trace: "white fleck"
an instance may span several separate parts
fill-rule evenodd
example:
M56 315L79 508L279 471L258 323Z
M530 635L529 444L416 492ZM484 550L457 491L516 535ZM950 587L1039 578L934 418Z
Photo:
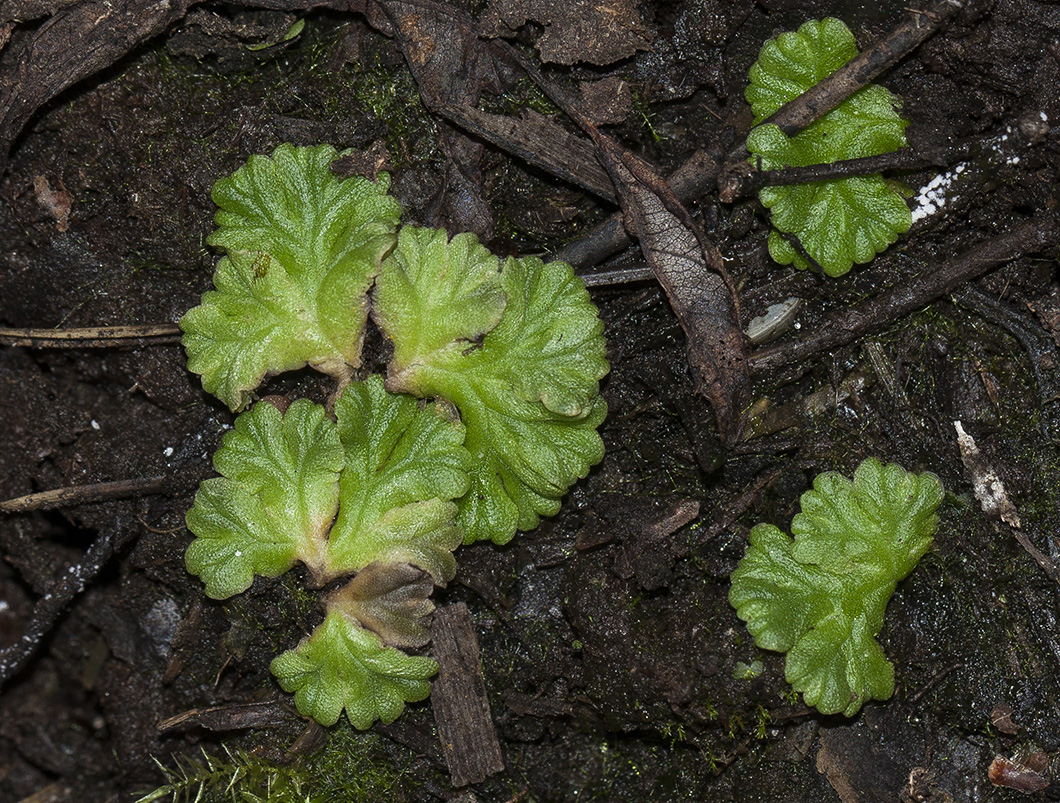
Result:
M90 423L92 429L97 431L100 430L100 424L94 419L92 419Z
M235 557L242 557L242 553L243 554L241 550L236 550L234 554Z
M171 447L166 447L163 451L164 457L171 457L174 452L174 448L170 446Z
M955 428L962 460L966 469L973 479L973 492L983 511L989 516L1000 519L1014 528L1019 528L1021 524L1018 513L1008 496L1002 481L981 453L973 437L965 431L960 420L955 420L953 424Z
M73 574L76 570L76 566L70 566L68 569L68 573Z
M0 612L6 611L10 608L9 603L5 600L0 599Z
M1048 117L1046 113L1044 111L1040 111L1039 114L1040 118L1043 122L1047 122L1048 121Z
M1014 165L1020 162L1020 156L1012 156L1007 160L1007 164Z
M926 218L941 210L947 204L947 194L957 176L967 168L967 163L960 163L947 173L937 175L920 189L915 199L916 205L912 211L912 220L915 222Z

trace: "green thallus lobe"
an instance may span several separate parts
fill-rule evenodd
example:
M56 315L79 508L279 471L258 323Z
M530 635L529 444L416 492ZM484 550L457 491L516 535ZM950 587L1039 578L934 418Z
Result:
M342 181L327 168L338 155L330 145L303 149L284 143L270 156L253 156L234 174L215 183L212 196L219 209L208 243L226 251L214 274L215 289L204 294L201 305L188 311L180 321L190 370L201 375L204 389L217 396L234 411L243 409L265 377L309 365L346 382L359 364L367 313L367 294L385 253L392 248L401 210L396 200L386 194L390 178L384 175L376 183L360 177Z
M828 18L805 23L795 32L784 33L764 45L750 72L746 98L754 111L756 127L748 135L747 144L753 163L765 170L814 165L890 152L907 145L904 130L908 122L897 113L898 99L886 89L872 84L863 88L820 119L790 138L775 125L759 125L762 121L858 55L852 32L838 19ZM775 261L804 269L810 266L807 255L830 276L842 276L856 263L867 263L909 229L913 219L903 196L879 175L764 188L758 194L763 205L770 209L773 227L767 244ZM784 235L796 237L805 256Z
M801 499L802 511L792 519L792 538L770 524L759 524L752 530L747 553L732 576L729 599L760 648L787 653L784 676L809 704L826 714L841 713L852 717L868 699L887 700L894 692L894 670L875 638L881 629L886 606L897 585L930 548L938 519L936 511L942 499L942 485L932 473L912 474L894 464L884 465L874 458L860 463L852 481L832 471L819 475Z

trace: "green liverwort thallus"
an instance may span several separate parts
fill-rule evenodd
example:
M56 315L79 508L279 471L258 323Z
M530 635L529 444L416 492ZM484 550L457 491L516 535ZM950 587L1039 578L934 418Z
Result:
M854 716L868 699L887 700L894 692L894 668L875 639L882 627L886 606L899 581L907 576L932 544L943 493L941 483L932 473L912 474L895 465L868 458L858 466L852 481L834 472L821 473L801 499L801 512L792 519L792 538L771 524L760 524L753 528L746 554L732 576L729 599L760 648L786 653L785 676L788 682L822 713Z
M750 72L750 83L745 94L755 116L755 126L746 139L752 163L766 170L813 165L886 153L907 145L904 131L908 122L897 113L898 99L883 86L865 86L827 114L790 138L775 125L758 124L858 55L852 32L838 19L828 18L803 24L797 31L784 33L765 44ZM788 186L765 187L758 195L763 205L770 209L773 228L768 239L769 252L777 262L805 269L810 264L783 234L795 236L804 251L830 276L844 275L856 263L868 263L911 227L912 216L903 196L879 175L855 177Z
M456 575L454 551L460 544L487 538L501 544L557 511L563 496L604 454L597 428L607 412L598 384L608 370L601 322L584 286L568 265L529 258L498 259L468 233L450 239L444 231L398 225L400 206L387 193L388 177L341 179L328 170L338 154L329 146L302 148L281 144L271 156L258 156L214 186L218 228L208 241L225 251L203 302L181 319L190 370L202 375L203 386L235 411L245 408L265 376L309 365L335 378L338 384L331 411L306 399L295 400L285 412L263 401L240 415L213 460L220 476L203 481L186 519L195 537L186 554L187 569L203 578L208 596L223 599L247 589L257 575L276 577L301 562L315 587L341 580L346 583L325 597L323 621L302 643L273 660L272 671L303 713L328 726L344 713L358 729L397 718L406 702L424 699L437 666L431 658L404 652L427 644L431 590ZM369 315L373 317L395 346L387 376L354 381Z

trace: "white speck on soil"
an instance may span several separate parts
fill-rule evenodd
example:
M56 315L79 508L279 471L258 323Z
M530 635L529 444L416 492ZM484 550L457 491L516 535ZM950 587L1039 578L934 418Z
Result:
M965 170L967 165L961 162L948 172L937 175L919 190L915 200L916 204L912 211L912 219L914 223L935 214L945 206L947 201L947 194L957 176Z

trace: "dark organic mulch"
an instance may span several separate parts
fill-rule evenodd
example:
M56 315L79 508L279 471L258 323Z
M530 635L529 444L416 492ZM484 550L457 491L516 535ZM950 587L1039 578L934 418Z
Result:
M697 393L685 344L688 329L654 281L593 285L611 352L604 462L570 493L560 514L502 548L482 543L458 551L459 576L435 601L468 608L504 770L468 787L476 800L518 800L1007 801L1020 794L987 779L995 754L1032 767L995 769L994 780L1031 789L1051 780L1038 755L1060 752L1056 542L1060 290L1056 278L1060 5L1026 0L969 3L879 79L900 96L919 164L890 173L915 191L946 170L922 160L968 162L949 201L882 256L837 281L773 265L765 249L767 218L752 197L721 204L715 183L678 193L729 272L744 324L785 299L802 299L792 327L771 344L747 348L744 430L717 428L720 391ZM0 326L38 328L173 324L210 285L211 182L283 141L364 150L351 164L374 169L386 155L407 220L477 233L497 252L601 253L598 225L623 241L612 176L625 148L665 177L696 154L722 164L751 124L742 95L748 69L768 36L830 14L845 19L864 48L912 17L903 5L731 0L444 3L243 3L211 5L12 1L0 7L0 141L11 147L0 181ZM135 340L116 347L0 347L0 498L129 479L149 484L117 499L0 515L0 649L40 637L0 696L0 801L125 800L164 781L152 759L245 752L318 781L356 772L364 799L457 799L428 701L365 736L307 725L268 675L268 661L311 629L320 612L295 572L224 603L211 602L183 567L184 514L231 414L201 390L176 343ZM765 520L786 528L812 478L822 470L850 471L868 455L938 474L948 491L934 548L892 599L881 640L897 671L896 697L849 720L808 711L783 682L783 657L758 651L727 602L728 577L743 553L748 527ZM506 51L504 41L529 56L545 81L577 95L579 113L618 143L609 175L577 120L568 119ZM985 514L973 491L977 464L996 471L1020 519ZM270 381L262 393L325 399L325 380L304 371ZM642 255L632 245L577 267L596 272L639 269ZM963 461L954 420L976 439L981 463ZM377 333L366 344L369 366L386 359ZM284 35L302 17L306 28L290 41ZM404 53L428 54L409 71Z

